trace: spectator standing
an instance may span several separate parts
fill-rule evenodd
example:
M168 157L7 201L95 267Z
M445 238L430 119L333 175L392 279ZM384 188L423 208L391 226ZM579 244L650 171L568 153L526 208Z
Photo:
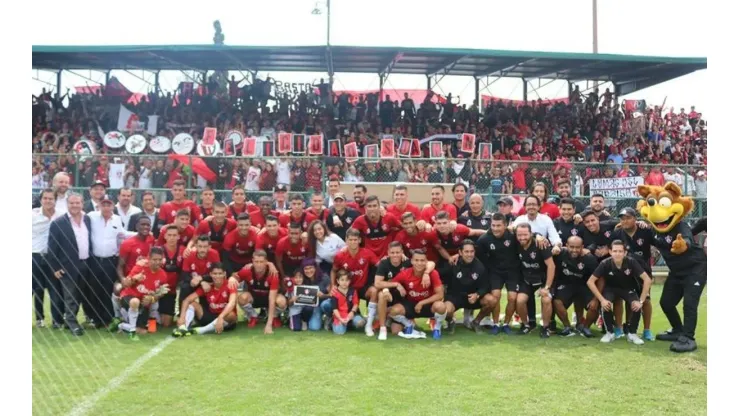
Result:
M698 198L707 198L707 187L706 172L702 170L702 171L697 172L696 177L695 184L696 192L695 196Z

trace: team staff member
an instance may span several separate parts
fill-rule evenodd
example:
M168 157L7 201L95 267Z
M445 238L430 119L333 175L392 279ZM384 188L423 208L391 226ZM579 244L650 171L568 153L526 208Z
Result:
M324 207L324 198L322 193L317 192L312 195L311 200L311 207L305 211L311 214L318 219L323 222L327 221L329 211L330 210Z
M462 242L459 252L459 259L456 264L451 267L446 278L447 288L445 297L446 317L449 324L450 332L454 334L454 314L456 310L461 309L480 310L477 316L472 322L472 326L476 333L482 333L480 323L483 317L490 315L494 305L493 297L491 293L490 283L486 269L482 262L475 257L476 251L475 243L471 239L466 239Z
M379 258L384 256L387 252L388 246L393 239L397 231L402 228L399 219L389 214L381 215L379 198L374 195L369 195L365 201L365 207L366 213L356 219L353 223L351 228L357 230L363 238L363 246L371 251ZM347 236L350 236L348 231Z
M128 229L129 224L132 216L136 214L141 213L141 209L131 204L133 197L133 191L127 187L119 189L118 200L113 213L119 216L124 227L124 230Z
M168 293L169 289L165 284L166 280L166 273L161 269L163 256L161 247L154 247L150 250L147 265L135 266L130 275L125 278L122 283L124 287L121 293L121 305L127 312L127 322L119 324L119 329L129 333L129 337L133 340L138 341L138 334L145 334L151 309L164 294Z
M190 216L190 222L192 225L196 225L198 221L202 220L202 215L199 208L196 203L191 200L186 198L185 189L185 181L181 179L178 179L173 182L171 189L173 200L162 204L159 211L158 221L160 226L173 223L178 215L180 210L187 209Z
M354 201L348 202L346 206L356 211L361 215L364 215L366 212L366 205L367 201L366 198L367 190L366 186L362 185L355 185L353 192L353 197Z
M240 270L237 274L238 281L245 283L245 290L237 297L237 302L245 313L245 317L249 317L248 327L254 327L258 323L253 308L268 308L267 319L264 330L264 334L272 334L273 327L281 327L279 316L287 306L287 300L283 295L278 293L280 282L277 272L271 269L270 264L267 260L267 254L262 250L256 250L253 255L253 262Z
M498 212L505 216L507 228L517 217L512 213L513 207L513 200L509 197L501 197L497 202L497 208Z
M118 243L125 235L125 229L119 216L112 213L114 209L113 203L106 195L99 205L99 210L88 214L91 226L92 257L89 262L90 271L93 277L90 281L88 291L89 297L88 301L91 308L90 313L95 321L96 327L107 327L111 322L114 316L111 301L111 294L114 290L114 285L117 280L117 268L119 261L119 250Z
M435 262L440 257L449 262L450 257L449 253L442 247L436 232L424 230L420 231L417 227L416 220L412 212L403 213L402 222L403 229L396 234L394 241L401 244L407 256L411 256L411 250L422 250L430 261Z
M159 235L158 215L159 211L155 204L155 199L153 193L149 191L145 191L142 195L142 212L132 215L128 224L128 231L133 232L137 232L138 219L143 216L148 217L152 226L151 229L151 234L157 239Z
M408 188L404 185L396 185L393 192L394 204L386 206L386 212L393 215L397 218L401 218L404 213L409 212L413 213L415 218L420 219L421 217L421 211L419 207L412 203L408 202Z
M541 299L543 325L540 336L547 339L550 335L549 327L552 314L552 295L550 290L554 280L556 269L550 248L539 248L536 243L530 225L525 223L516 226L516 236L519 243L519 257L522 274L522 286L517 296L517 310L523 322L530 322L522 327L522 334L527 334L535 328L532 324L531 319L527 321L528 313L527 302L530 297L534 297L538 291Z
M621 226L612 233L612 239L622 241L629 255L637 260L640 264L645 272L650 276L651 280L654 279L651 264L651 256L652 258L651 246L654 245L654 232L650 229L637 226L636 211L632 208L628 207L621 210L618 216ZM642 307L642 313L644 325L643 340L655 341L655 338L651 330L652 312L652 305L649 293Z
M45 327L44 318L44 289L48 290L50 299L52 318L52 325L54 329L61 329L64 318L64 302L61 281L52 275L47 259L50 225L52 221L64 214L56 210L55 192L50 187L42 191L40 195L40 207L32 209L32 288L34 296L34 308L37 325L40 329Z
M597 320L599 304L585 283L599 265L596 259L591 253L584 254L582 237L573 235L566 240L566 249L561 250L559 246L552 249L553 257L556 267L554 306L555 312L564 324L564 328L558 335L565 336L576 335L571 329L571 324L566 312L572 303L576 311L576 330L589 339L593 336L589 328ZM586 318L582 321L584 306L588 310Z
M436 214L443 211L448 213L450 221L455 222L456 224L457 216L457 210L455 206L444 202L444 196L445 190L443 186L439 185L434 185L431 190L431 204L424 207L421 212L421 219L425 221L427 224L434 225L436 220Z
M607 221L611 219L609 212L605 210L605 200L603 195L597 193L590 196L590 205L585 211L592 211L597 217L599 221ZM580 215L583 216L583 213Z
M405 296L401 302L392 306L389 312L391 319L404 327L402 335L397 325L392 325L392 334L398 334L405 338L421 338L426 336L414 329L412 319L419 317L435 318L433 333L433 339L441 339L441 330L442 324L446 317L446 307L444 303L444 288L436 269L430 273L430 286L426 287L422 285L423 277L426 272L427 260L425 254L418 250L412 253L412 268L404 270L390 281L399 284L397 288L399 292L403 289Z
M490 226L490 219L491 215L483 209L483 199L480 194L475 193L470 196L468 203L469 209L458 216L458 224L464 225L473 230L481 230L486 231Z
M476 252L478 257L487 268L487 275L490 282L493 305L493 319L494 325L491 332L495 335L502 331L507 335L511 334L510 322L516 310L517 296L520 286L521 275L518 254L518 243L515 235L506 228L507 223L506 217L500 213L495 213L492 217L490 229L476 241ZM507 291L507 303L503 327L498 326L499 319L501 291L505 284Z
M522 215L518 217L511 223L510 228L513 229L520 224L525 223L529 224L532 232L541 235L549 240L552 246L562 245L562 241L555 227L552 219L547 215L540 213L540 209L542 205L542 200L535 195L531 194L524 198L524 207L526 211L526 215Z
M231 274L239 270L251 261L252 252L256 249L258 234L251 226L250 221L250 214L246 213L241 213L237 215L236 228L226 234L222 247L224 256L228 261L228 269Z
M64 321L73 335L78 336L84 335L84 331L77 320L77 315L83 290L92 277L87 262L90 256L92 244L90 236L90 219L82 213L82 196L78 194L70 194L67 198L67 214L59 217L52 221L49 229L48 252L47 260L55 278L60 280L62 285L65 307Z
M106 190L107 188L104 182L97 179L90 187L89 193L90 195L90 199L84 203L83 210L86 214L92 212L99 210L99 205L102 200L106 195Z
M279 218L281 227L288 228L291 223L295 223L301 226L301 232L306 232L310 223L317 218L312 214L309 213L304 210L304 202L300 195L294 194L290 199L290 211L286 213L281 214Z
M195 233L196 237L202 235L207 235L211 243L211 248L221 253L226 235L237 228L237 222L231 218L227 218L227 207L225 203L218 201L212 205L211 210L212 215L199 223Z
M329 210L326 223L330 231L338 236L343 240L345 240L347 231L361 214L355 210L347 207L345 194L338 192L334 194L334 204Z
M456 210L456 215L458 219L464 213L470 211L470 206L465 199L467 195L468 189L466 185L462 183L457 183L452 187L453 197L453 205Z
M562 241L566 241L572 236L578 236L583 238L584 230L584 226L575 222L575 215L577 211L576 206L576 201L568 197L565 197L560 200L560 217L554 220L553 221L554 226L558 233Z
M601 342L608 343L615 340L613 302L616 296L627 302L633 313L630 319L630 326L626 328L628 342L641 346L645 342L636 335L640 320L640 312L650 290L651 280L648 274L643 270L638 261L626 254L624 243L615 239L611 244L610 251L611 257L601 262L587 282L589 288L599 301L603 312L604 323L608 332L602 337ZM597 288L596 281L602 278L605 282L603 293Z
M185 335L196 334L201 335L211 333L221 334L222 332L232 330L236 327L237 315L235 307L237 294L236 289L226 283L226 270L222 263L215 263L210 267L209 275L214 284L208 292L200 287L183 302L183 309L185 313L180 316L178 323L179 327L173 332L173 336L177 337ZM189 329L194 319L202 326ZM206 299L207 305L198 302L198 299Z

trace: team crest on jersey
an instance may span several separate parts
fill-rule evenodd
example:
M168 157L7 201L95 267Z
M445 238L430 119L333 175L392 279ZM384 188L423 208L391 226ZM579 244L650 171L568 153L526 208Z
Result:
M669 235L668 234L665 238L665 241L669 243L673 242L672 241L672 237Z
M347 218L345 219L347 220L345 220L347 224L351 224L352 223L352 219L349 217Z
M272 249L272 244L270 244L266 247L269 249Z
M473 273L471 276L473 280L477 280L478 276L478 274L477 273Z
M426 243L426 240L422 239L421 242L422 245L426 245L427 241Z
M369 235L371 232L372 231L368 228L366 231L366 235L367 233Z
M504 242L504 246L507 247L508 247L512 244L511 243L509 240L505 240Z
M360 265L364 265L365 260L361 258L360 260L359 258L359 263Z
M383 231L388 231L388 226L387 224L383 224L382 227L381 227Z
M578 263L577 266L579 270L583 270L584 266L584 264L582 263Z
M414 286L414 283L412 282L409 283L409 287L411 290Z
M308 226L307 222L305 222L303 223L303 227L304 229L308 228Z
M459 235L458 237L457 235L453 237L453 241L456 242L458 242L460 240Z
M532 252L531 254L530 252L530 257L533 259L537 258L536 257L536 252Z
M252 247L253 246L253 242L251 241L249 241L248 244L249 247Z
M491 250L495 250L495 246L494 244L490 244L490 248Z
M392 272L388 272L387 276L388 276L389 279L392 279L393 278L393 274Z
M206 268L210 269L211 267L211 263L209 262L206 263Z
M293 282L292 281L288 281L286 284L287 287L291 287L293 284Z
M484 219L482 221L481 219L481 224L482 226L486 226L488 223L488 221Z
M254 279L251 279L249 282L250 285L254 285Z
M195 264L191 264L191 270L195 270Z
M630 275L631 271L630 269L626 269L624 272L625 275Z
M348 269L348 264L346 263L344 263L343 266L344 269Z
M227 295L226 291L222 292L222 297L226 297Z
M459 280L460 279L462 278L462 273L460 272L458 272L456 276Z
M301 253L304 253L305 251L305 247L301 247Z
M176 216L176 211L173 210L171 213L171 216L174 217Z
M409 248L410 250L411 245L412 244L408 243L406 244L407 248Z
M607 231L604 233L605 237L609 238L611 234L611 232L609 231Z
M571 231L571 234L574 236L578 234L578 230L575 228L574 227Z
M141 254L141 249L139 248L137 248L136 251L137 254Z
M636 242L636 244L641 245L639 246L643 245L644 240L642 239L637 239Z
M467 222L467 226L472 226L472 220L469 219Z

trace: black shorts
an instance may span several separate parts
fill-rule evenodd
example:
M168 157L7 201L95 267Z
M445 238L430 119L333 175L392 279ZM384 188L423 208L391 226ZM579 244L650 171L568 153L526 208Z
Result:
M210 310L207 306L202 306L203 312L203 314L201 318L197 318L197 321L200 326L204 326L209 324L218 318L218 314L213 314Z
M455 310L462 309L466 309L477 310L482 308L480 301L480 298L473 303L469 303L468 298L468 294L454 294L446 296L446 301L452 303L455 309Z
M564 283L562 284L556 284L554 298L561 301L566 309L570 307L574 303L586 305L592 300L594 296L590 289L585 284L571 283Z
M527 294L530 298L534 296L538 290L545 286L543 282L531 284L525 281L521 280L519 284L519 293Z
M170 292L159 299L158 304L158 310L160 314L174 316L175 311L175 307L176 295L174 292Z
M367 279L364 286L360 289L358 291L359 298L368 301L370 300L366 297L366 294L369 289L369 288L374 287L374 278L372 279Z
M518 272L508 272L504 273L493 273L491 276L491 286L492 290L501 290L505 284L507 292L518 292L520 289L520 278Z
M404 298L396 288L391 288L389 289L388 289L392 299L389 303L388 301L388 306L390 306L401 303L404 299Z
M141 304L139 308L139 313L137 318L136 325L137 328L146 328L148 323L149 315L149 311L150 313L149 307L145 307ZM129 309L131 300L137 298L133 296L126 296L120 299L120 303L123 308L127 310Z
M619 298L625 301L629 304L634 301L639 301L639 295L636 289L629 289L610 287L606 286L604 289L603 297L612 302L617 298Z
M255 308L265 308L269 307L269 294L267 295L257 295L251 292L249 292L252 297L252 307Z
M404 298L400 303L404 306L405 310L405 317L409 319L414 319L418 317L425 318L430 318L434 317L434 313L432 311L432 304L427 304L422 307L420 312L416 313L415 307L416 303L410 301Z

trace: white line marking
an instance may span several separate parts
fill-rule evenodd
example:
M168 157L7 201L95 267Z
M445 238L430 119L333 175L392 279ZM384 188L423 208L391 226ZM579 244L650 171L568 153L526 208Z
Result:
M140 357L119 375L109 381L107 385L97 391L92 395L87 397L84 401L73 408L68 415L80 416L85 414L95 407L98 401L103 398L109 393L117 389L121 384L125 382L127 378L137 371L148 361L157 355L171 343L176 339L169 336L154 347L144 355Z

